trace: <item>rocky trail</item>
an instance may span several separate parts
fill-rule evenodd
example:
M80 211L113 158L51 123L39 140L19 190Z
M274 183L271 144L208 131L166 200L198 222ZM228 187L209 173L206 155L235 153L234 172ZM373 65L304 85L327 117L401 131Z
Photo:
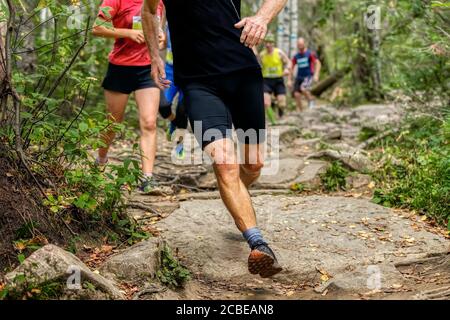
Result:
M290 113L272 129L271 144L266 165L269 174L263 175L251 192L260 227L278 255L284 271L272 279L263 279L250 275L246 268L248 248L219 198L211 166L207 164L190 164L188 160L200 160L202 156L195 152L187 153L186 163L173 164L171 157L173 145L161 137L156 167L156 171L166 187L164 193L159 195L143 195L135 192L128 201L128 214L146 230L153 234L151 238L124 249L107 248L108 253L101 263L89 265L89 260L82 256L84 263L73 255L54 246L49 245L35 252L17 269L6 276L10 281L23 272L39 283L62 277L70 265L80 266L83 277L93 286L89 289L65 292L65 298L84 297L123 299L402 299L450 299L450 241L444 234L413 213L382 207L371 202L374 186L369 173L378 167L359 139L362 130L372 129L381 132L399 120L402 116L398 109L389 105L367 105L352 109L339 109L322 105L302 113ZM160 253L166 244L189 271L192 276L183 289L171 289L161 284L156 275L161 265ZM334 161L339 161L350 173L346 178L346 191L324 193L321 177ZM113 161L119 161L129 153L121 147L114 150ZM278 165L277 174L270 174L270 169ZM35 272L36 267L43 272Z

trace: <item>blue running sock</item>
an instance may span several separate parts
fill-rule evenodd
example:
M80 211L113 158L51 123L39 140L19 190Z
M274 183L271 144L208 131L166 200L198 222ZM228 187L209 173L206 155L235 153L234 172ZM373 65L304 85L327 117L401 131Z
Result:
M243 233L243 237L245 238L249 245L251 249L252 249L261 244L263 244L267 245L267 243L264 239L262 235L260 230L256 227L249 229Z

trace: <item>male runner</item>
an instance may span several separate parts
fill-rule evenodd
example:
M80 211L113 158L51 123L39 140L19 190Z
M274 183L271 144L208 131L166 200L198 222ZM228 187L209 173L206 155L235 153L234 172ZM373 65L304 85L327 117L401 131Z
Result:
M308 49L304 38L298 38L298 48L299 52L292 58L293 70L292 74L293 76L295 66L297 66L297 75L294 83L293 92L296 102L298 111L302 111L302 94L307 98L309 108L313 108L315 104L314 98L310 91L313 83L319 81L321 67L321 63L314 52ZM289 87L292 87L292 75L289 83Z
M275 40L272 34L265 38L265 49L259 54L264 78L264 100L266 111L270 110L272 103L272 94L274 94L277 100L278 112L280 117L282 117L286 106L286 87L284 81L284 76L290 76L291 70L291 62L287 55L280 49L275 47ZM273 124L275 121L271 119L270 112L268 112L269 118Z
M240 19L241 0L220 0L210 1L188 0L164 0L171 36L174 59L175 82L180 86L184 94L187 113L196 137L205 151L213 160L213 165L222 199L250 247L251 251L248 261L248 269L253 274L258 274L262 277L271 277L282 270L275 256L257 227L255 212L247 189L260 175L263 164L261 152L262 144L265 137L265 122L262 73L258 62L251 48L260 43L267 33L267 27L271 20L280 12L287 0L265 0L261 8L255 16ZM163 61L159 57L157 40L155 36L157 0L146 0L143 11L144 33L154 62L152 76L160 87L168 87ZM234 125L237 130L253 130L253 134L245 137L239 133L238 137L243 146L245 162L239 165L230 131ZM200 122L200 131L196 122Z

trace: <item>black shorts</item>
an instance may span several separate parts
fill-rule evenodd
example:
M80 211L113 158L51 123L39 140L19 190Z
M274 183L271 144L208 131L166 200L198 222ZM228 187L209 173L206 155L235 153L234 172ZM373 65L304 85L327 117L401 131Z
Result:
M271 94L275 94L275 96L284 95L286 94L286 87L283 78L264 78L264 92L267 93Z
M245 144L258 144L265 141L265 119L262 70L254 68L222 75L187 81L180 86L184 94L186 110L197 140L203 149L212 142L225 138L230 138L233 125L236 130L239 142Z
M294 85L293 92L302 92L311 90L311 89L313 82L313 77L311 76L307 76L309 77L305 77L297 78Z
M121 66L110 63L109 64L106 76L103 81L102 86L106 90L128 94L140 89L153 88L157 87L151 77L151 66Z

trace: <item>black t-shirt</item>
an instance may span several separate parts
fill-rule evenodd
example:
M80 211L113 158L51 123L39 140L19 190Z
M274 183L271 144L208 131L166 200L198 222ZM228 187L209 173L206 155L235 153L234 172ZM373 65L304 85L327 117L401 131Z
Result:
M174 61L175 82L180 83L186 80L218 75L249 68L261 68L252 50L241 43L240 38L242 30L233 26L240 21L241 0L164 0L167 18L169 25Z

